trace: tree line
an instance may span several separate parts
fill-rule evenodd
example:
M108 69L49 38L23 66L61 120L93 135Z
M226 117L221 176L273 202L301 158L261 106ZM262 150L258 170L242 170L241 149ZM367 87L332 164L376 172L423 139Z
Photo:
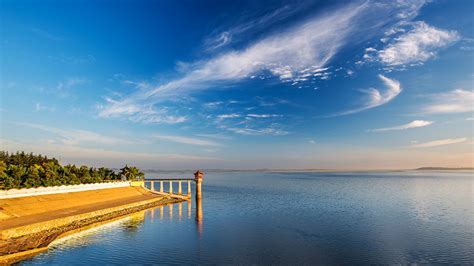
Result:
M67 185L95 183L110 181L132 180L144 178L144 174L136 167L127 165L118 171L104 167L96 168L83 165L78 167L72 164L62 166L57 159L31 153L17 152L11 154L5 151L0 151L0 189L25 188Z

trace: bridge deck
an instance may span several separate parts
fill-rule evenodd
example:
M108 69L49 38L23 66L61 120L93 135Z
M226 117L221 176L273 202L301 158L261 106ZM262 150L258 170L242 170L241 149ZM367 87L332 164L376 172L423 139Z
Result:
M178 179L169 178L165 179L144 179L145 182L152 181L164 181L168 182L171 181L175 182L184 181L195 181L195 179L191 178L184 178Z

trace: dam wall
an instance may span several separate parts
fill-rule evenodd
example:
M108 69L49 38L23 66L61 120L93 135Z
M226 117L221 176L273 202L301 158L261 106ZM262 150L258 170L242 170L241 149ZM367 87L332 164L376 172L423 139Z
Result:
M131 186L130 181L121 181L117 182L96 183L90 184L68 185L59 186L47 187L30 188L26 189L20 189L0 190L0 199L16 198L21 197L35 196L53 194L65 193L86 191L93 190L114 188L127 187Z

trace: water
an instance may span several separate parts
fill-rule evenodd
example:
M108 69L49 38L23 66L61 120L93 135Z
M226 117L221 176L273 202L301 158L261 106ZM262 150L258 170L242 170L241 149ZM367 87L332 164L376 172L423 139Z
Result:
M81 264L257 264L396 264L423 263L472 264L474 260L474 177L472 172L401 172L379 173L240 173L209 173L204 178L201 222L196 221L195 201L188 207L187 203L173 206L148 210L56 242L49 251L22 263L26 264L58 264L62 265Z

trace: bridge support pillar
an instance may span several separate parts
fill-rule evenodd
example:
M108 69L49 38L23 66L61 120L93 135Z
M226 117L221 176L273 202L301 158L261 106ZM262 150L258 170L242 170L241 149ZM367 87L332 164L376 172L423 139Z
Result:
M178 194L181 195L182 195L182 183L180 180L178 183Z
M188 190L187 195L189 199L191 196L191 183L192 182L188 181Z

